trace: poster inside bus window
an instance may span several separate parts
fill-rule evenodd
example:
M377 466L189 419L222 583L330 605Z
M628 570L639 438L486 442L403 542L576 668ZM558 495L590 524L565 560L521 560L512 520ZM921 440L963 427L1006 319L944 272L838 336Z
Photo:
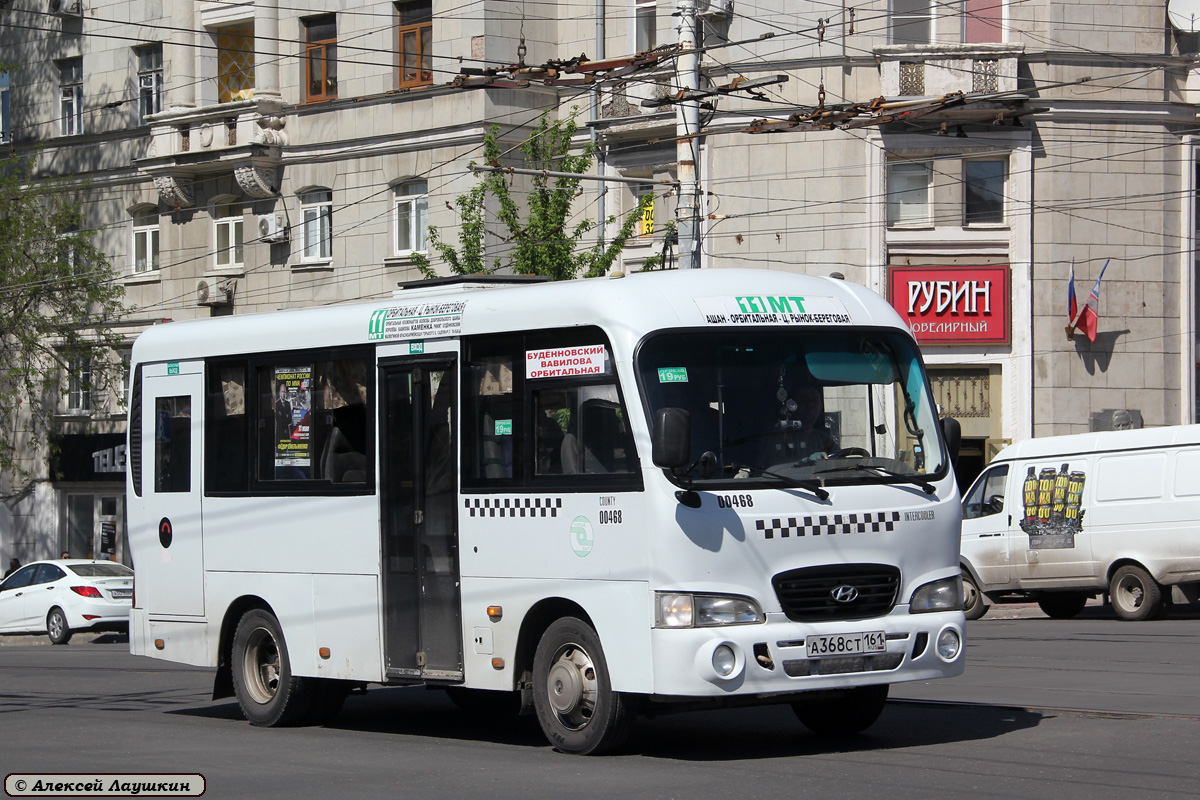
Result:
M313 369L310 365L297 367L278 367L274 369L275 422L274 450L275 478L280 479L303 479L311 477L311 394Z

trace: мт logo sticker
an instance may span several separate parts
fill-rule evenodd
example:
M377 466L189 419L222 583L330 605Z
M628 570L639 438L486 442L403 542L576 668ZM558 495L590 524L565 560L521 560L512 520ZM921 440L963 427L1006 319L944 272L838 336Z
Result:
M594 534L592 525L586 516L577 516L573 521L570 528L571 546L576 555L580 557L585 557L592 551L594 544Z

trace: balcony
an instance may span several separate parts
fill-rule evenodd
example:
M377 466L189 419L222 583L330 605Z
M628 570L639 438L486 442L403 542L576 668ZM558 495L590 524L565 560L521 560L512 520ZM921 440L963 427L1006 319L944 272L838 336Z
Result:
M967 94L988 94L1016 91L1018 58L1023 50L1023 45L977 43L956 45L895 45L876 48L874 53L880 64L881 91L884 96L890 98L905 96L940 96L955 92Z
M259 200L277 196L283 147L288 144L282 103L278 98L245 100L208 106L201 108L175 109L148 117L151 127L150 143L145 157L134 161L134 165L142 172L152 177L163 201L175 209L193 206L192 181L220 174L232 174L246 195Z

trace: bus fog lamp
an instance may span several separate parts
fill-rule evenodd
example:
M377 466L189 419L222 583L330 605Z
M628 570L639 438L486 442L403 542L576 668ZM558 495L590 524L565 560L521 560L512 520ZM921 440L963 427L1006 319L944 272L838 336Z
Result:
M712 665L717 674L722 677L728 677L735 671L737 660L736 655L731 648L727 645L722 644L714 649L712 657Z
M937 651L940 657L947 661L953 661L958 655L961 649L961 640L957 631L951 628L947 628L940 633L937 640Z

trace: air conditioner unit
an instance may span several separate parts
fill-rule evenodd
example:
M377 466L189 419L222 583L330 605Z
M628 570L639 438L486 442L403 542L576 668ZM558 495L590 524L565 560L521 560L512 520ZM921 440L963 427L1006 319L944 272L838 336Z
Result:
M223 306L232 304L233 286L233 281L223 281L211 283L207 280L201 279L196 282L196 305L201 306Z
M66 17L82 15L82 0L49 0L49 13L58 16L64 16Z
M283 214L265 214L258 217L258 228L260 240L270 243L284 242L288 241L289 235Z

